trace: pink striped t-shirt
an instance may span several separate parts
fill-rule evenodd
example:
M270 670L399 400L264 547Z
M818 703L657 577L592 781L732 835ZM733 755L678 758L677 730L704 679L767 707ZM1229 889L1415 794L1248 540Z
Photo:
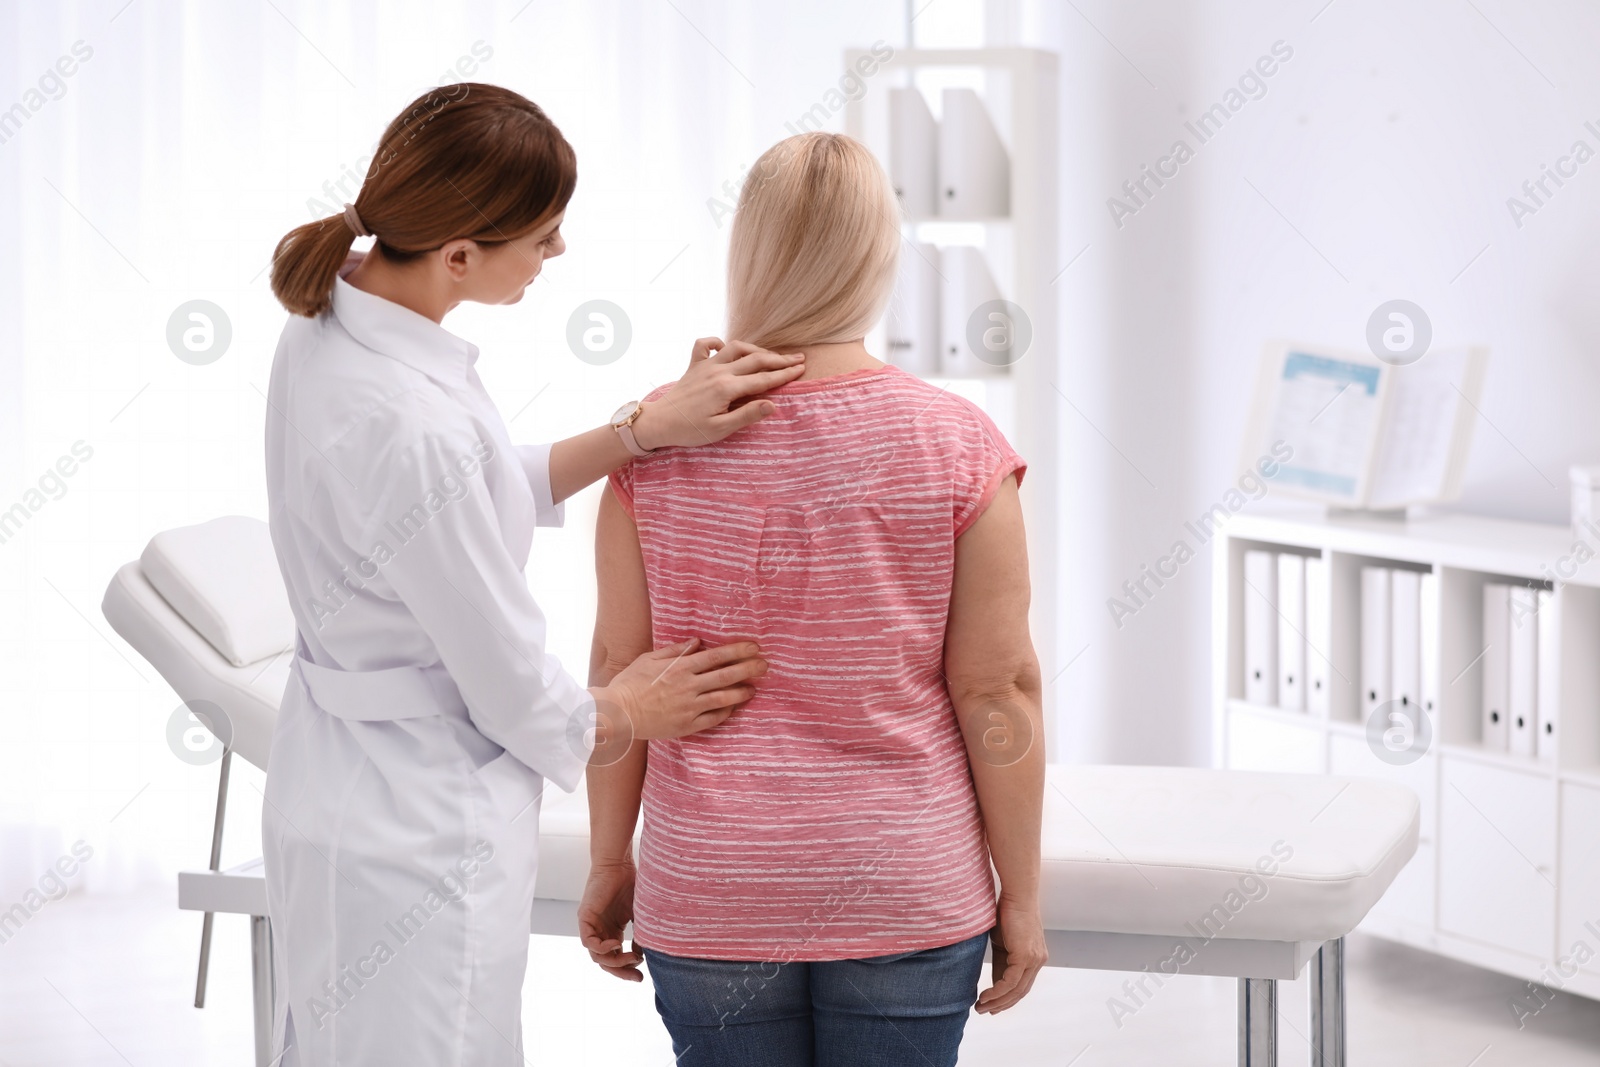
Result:
M769 393L777 413L715 445L669 450L634 462L611 475L611 488L638 525L657 647L699 636L708 646L753 637L771 666L754 699L719 726L683 739L649 741L634 919L638 944L667 953L706 959L773 961L857 958L942 946L974 936L995 924L995 886L962 735L941 673L956 537L981 515L1008 474L1022 478L1024 463L976 406L889 366L789 384Z

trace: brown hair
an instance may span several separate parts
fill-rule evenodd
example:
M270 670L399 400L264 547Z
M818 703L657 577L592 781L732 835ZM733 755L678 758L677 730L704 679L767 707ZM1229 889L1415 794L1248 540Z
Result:
M861 339L883 313L892 290L900 243L900 208L884 169L860 142L839 133L811 132L781 140L759 158L742 188L730 238L727 285L729 317L728 337L774 350Z
M403 262L463 237L491 246L531 233L565 208L577 182L575 152L539 106L509 89L482 83L460 83L427 91L404 110L385 130L353 206L360 220L376 239L376 251L390 261ZM270 286L282 305L293 313L313 317L328 307L336 278L357 236L342 213L294 228L279 241L272 263Z

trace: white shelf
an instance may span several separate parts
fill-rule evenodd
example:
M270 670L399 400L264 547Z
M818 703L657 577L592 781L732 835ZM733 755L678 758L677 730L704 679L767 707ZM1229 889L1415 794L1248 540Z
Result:
M1032 329L1029 347L1016 362L998 374L962 378L958 381L984 390L986 409L1029 467L1021 495L1030 548L1029 564L1033 590L1030 623L1044 678L1054 678L1060 667L1057 644L1058 594L1060 397L1053 383L1058 382L1057 296L1050 284L1061 268L1058 240L1059 60L1054 52L1027 48L983 48L975 49L901 49L880 63L862 93L845 103L844 132L866 144L887 167L889 156L889 89L916 85L919 78L972 77L1010 158L1009 213L1007 217L972 220L935 216L907 220L903 230L910 241L981 247L1002 298L1022 308ZM1046 687L1046 750L1057 751L1057 687ZM865 50L846 50L843 59L847 71L871 54ZM943 385L943 379L928 374L927 379Z
M1553 580L1553 569L1572 553L1576 538L1568 527L1463 515L1439 514L1398 521L1364 518L1326 518L1318 505L1282 506L1234 516L1226 522L1229 537L1425 563L1524 579ZM1559 575L1561 581L1600 588L1600 558L1581 566L1573 562L1571 573Z
M1023 402L1041 407L1039 430L1025 429L1033 412L1017 411L1015 434L1055 438L1055 393L1050 389L1056 353L1055 298L1050 285L1061 266L1057 231L1058 169L1058 58L1054 52L1027 48L982 48L974 49L904 49L879 62L868 50L847 50L843 58L847 71L865 59L878 63L864 93L845 103L844 131L869 146L887 168L890 152L889 89L916 86L919 74L952 70L977 72L985 86L980 95L1001 136L1010 162L1009 211L1004 215L970 219L921 214L904 220L908 241L981 248L1003 298L1022 308L1031 325L1032 339L1027 351L1015 365L974 377L989 382L1016 380L1019 392L1044 390L1048 397Z
M1600 565L1572 560L1576 537L1567 527L1441 513L1397 522L1378 518L1329 517L1316 506L1282 506L1227 518L1213 543L1213 758L1219 766L1369 775L1400 782L1418 794L1424 810L1419 852L1361 928L1371 933L1530 980L1546 981L1579 939L1599 949L1600 907L1600 866L1591 843L1600 827ZM1370 748L1355 686L1340 687L1335 677L1359 678L1360 567L1371 564L1397 566L1438 574L1438 706L1429 715L1433 740L1414 762L1399 765L1383 761ZM1327 559L1331 704L1327 715L1256 706L1243 701L1243 559L1246 549L1295 552ZM1482 689L1475 662L1482 651L1482 584L1494 578L1561 583L1552 606L1559 624L1559 725L1553 759L1487 750L1478 743ZM1600 998L1599 956L1565 982L1564 991Z

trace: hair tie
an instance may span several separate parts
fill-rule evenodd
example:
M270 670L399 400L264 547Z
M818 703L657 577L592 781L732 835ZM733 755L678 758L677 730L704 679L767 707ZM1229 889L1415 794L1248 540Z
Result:
M347 225L358 237L371 235L371 231L367 229L358 214L354 205L350 203L346 203L343 208L343 218Z

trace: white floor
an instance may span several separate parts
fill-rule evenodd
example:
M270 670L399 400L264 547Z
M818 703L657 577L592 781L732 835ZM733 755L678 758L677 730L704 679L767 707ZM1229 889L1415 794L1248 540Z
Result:
M248 933L242 916L218 917L208 1008L191 1007L200 917L175 910L175 890L124 897L73 897L47 906L0 951L0 1067L246 1065L251 1062ZM1600 1064L1600 1003L1562 995L1519 1032L1508 1003L1522 992L1520 981L1358 935L1348 945L1349 1061L1352 1067L1570 1067ZM966 1067L1108 1067L1142 1064L1182 1067L1234 1064L1235 984L1231 979L1186 978L1170 982L1119 1028L1106 1008L1127 975L1051 968L1044 973L1027 1001L999 1017L973 1016L960 1060ZM671 1067L670 1047L654 1013L648 983L630 986L597 972L572 939L535 937L524 997L526 1053L529 1063ZM1280 985L1280 1063L1306 1064L1304 981Z

